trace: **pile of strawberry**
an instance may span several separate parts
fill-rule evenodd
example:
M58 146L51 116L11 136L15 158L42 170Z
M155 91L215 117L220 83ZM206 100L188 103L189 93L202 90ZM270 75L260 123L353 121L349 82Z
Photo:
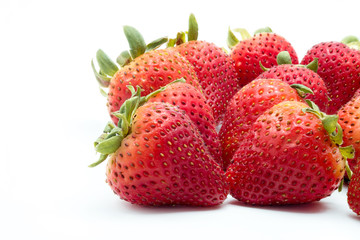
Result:
M229 194L240 201L255 205L281 205L307 203L317 201L330 195L337 189L341 189L345 178L351 179L348 189L348 204L353 211L360 215L360 168L358 162L360 149L360 89L360 62L359 41L352 37L339 42L325 42L316 45L309 50L300 64L295 50L287 40L266 28L258 30L252 37L245 29L235 29L243 38L240 42L230 29L227 42L231 53L211 43L198 40L198 26L194 16L190 14L188 31L178 33L175 39L160 38L148 44L134 27L125 26L124 31L131 50L121 52L115 63L100 49L96 56L99 72L92 61L94 73L104 93L108 88L107 105L112 121L107 124L102 134L95 142L96 151L100 153L99 161L89 166L95 166L109 158L106 171L107 182L113 191L123 199L134 204L155 206L171 205L213 206L223 203ZM166 43L166 48L158 48Z

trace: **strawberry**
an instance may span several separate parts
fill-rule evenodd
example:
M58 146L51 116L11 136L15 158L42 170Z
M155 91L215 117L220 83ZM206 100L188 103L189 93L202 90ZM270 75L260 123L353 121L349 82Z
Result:
M212 43L204 41L197 40L198 32L198 26L195 18L193 14L191 14L189 20L188 40L186 43L184 33L178 34L178 39L174 41L178 44L175 49L193 65L204 94L206 98L206 103L212 108L215 120L219 124L223 119L227 104L240 87L238 81L237 73L236 73L233 61L228 54L224 52L221 48Z
M150 97L163 89L163 88L145 97L141 97L141 90L138 86L137 91L130 86L132 97L125 101L118 112L113 113L120 119L117 128L112 123L108 124L100 138L95 142L96 150L101 153L99 161L89 166L95 166L103 161L110 155L106 170L107 182L113 191L122 199L134 204L150 206L171 205L212 206L220 204L225 200L228 193L228 188L223 171L213 159L197 129L187 114L176 106L160 102L146 102Z
M294 49L288 41L283 37L272 32L270 28L258 30L253 37L244 29L235 29L243 35L243 40L239 41L235 36L231 30L229 30L228 41L228 45L231 49L230 57L235 61L235 67L242 87L254 79L263 72L259 64L260 61L266 68L274 67L277 64L276 57L281 51L288 51L291 57L292 63L298 64L298 58Z
M358 163L360 158L360 96L354 96L349 102L342 106L338 113L339 119L339 123L343 130L344 144L353 146L355 150L355 157L348 160L350 168L353 170Z
M316 72L318 68L317 58L306 66L302 65L298 65L292 64L288 52L284 51L279 53L277 57L277 65L268 69L264 69L265 71L256 78L261 79L272 79L276 78L286 82L291 85L292 84L301 84L311 89L315 93L305 97L309 99L319 106L320 109L324 112L326 112L329 100L327 96L328 92L324 82L321 78Z
M205 144L208 148L210 153L216 162L222 167L223 164L222 159L221 149L215 122L212 112L211 108L206 104L206 100L203 94L193 86L189 84L185 83L174 83L167 86L165 90L157 94L149 99L148 102L162 102L169 103L175 106L177 106L187 114L193 123L199 130L199 132L203 139Z
M226 169L231 162L234 154L238 147L244 139L244 135L248 132L251 126L260 115L269 108L283 101L301 101L301 99L295 90L286 83L277 79L257 79L248 84L238 91L234 97L231 100L226 112L226 118L219 132L219 137L221 142L223 153L224 168Z
M140 86L143 91L141 95L146 95L163 86L179 78L184 78L190 84L200 88L193 68L190 63L177 52L172 49L167 49L153 50L164 41L161 39L146 45L140 33L135 29L126 25L123 30L128 39L130 47L130 53L127 51L122 52L116 61L121 65L120 69L111 61L103 51L99 50L97 54L97 58L100 68L99 74L93 66L95 75L103 87L109 87L108 96L108 101L107 106L110 113L117 111L127 98L131 97L131 93L126 86L129 85L136 86ZM114 115L111 115L113 121L116 124L118 120Z
M348 204L351 209L358 215L360 215L360 167L356 167L351 178L348 188L347 197Z
M312 47L307 53L302 60L301 63L306 65L307 64L314 60L314 58L318 58L319 69L317 73L324 81L328 90L331 101L329 103L329 107L327 111L330 114L336 113L340 108L343 105L349 101L355 92L360 86L360 52L345 45L345 44L337 42L323 42Z
M337 115L328 115L321 113L315 104L311 104L312 109L304 103L295 101L284 101L272 107L259 117L248 132L234 156L234 161L230 166L226 173L230 188L230 192L233 197L245 203L260 205L280 205L306 203L319 200L331 194L341 183L345 172L345 162L342 157L342 151L338 147L342 142L341 128L337 123Z

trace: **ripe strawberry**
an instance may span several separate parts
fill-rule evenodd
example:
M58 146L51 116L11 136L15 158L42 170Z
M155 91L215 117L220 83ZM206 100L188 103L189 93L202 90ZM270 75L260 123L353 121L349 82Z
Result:
M247 31L243 29L236 29L241 32L245 39L241 41L237 40L233 33L229 30L228 44L232 51L230 55L235 62L235 67L239 77L241 86L243 86L253 80L263 72L258 62L260 62L267 68L273 67L277 64L276 57L281 51L288 51L291 57L292 63L298 64L298 58L296 52L288 41L284 38L272 32L261 32L251 37Z
M205 145L208 147L209 151L216 162L222 167L223 167L222 157L220 143L216 129L215 121L212 112L211 108L206 104L206 100L203 94L193 86L189 84L185 83L173 83L175 84L168 85L165 90L157 94L153 97L148 100L148 102L162 102L169 103L175 106L177 106L187 114L193 123L199 130L200 134L204 140Z
M347 200L350 208L358 215L360 215L360 167L356 167L351 178L348 188L347 196Z
M121 54L118 59L118 63L123 66L119 70L116 65L100 50L96 56L100 66L100 73L94 72L100 82L105 88L107 84L109 88L108 95L108 109L110 114L118 110L125 100L132 96L126 85L139 86L143 89L142 95L146 95L179 78L184 78L190 84L200 88L193 68L190 63L177 52L171 49L152 50L155 48L153 44L145 45L144 41L139 32L133 28L126 26L124 30L129 42L131 54L126 51ZM115 116L111 115L113 121L116 124L118 120Z
M283 101L302 101L295 89L291 88L287 83L277 79L258 79L251 82L238 91L234 97L231 100L227 109L226 118L219 132L219 136L222 147L223 154L224 168L226 169L231 162L232 158L238 147L244 139L244 137L251 127L253 123L261 114L269 108Z
M212 108L215 120L219 124L223 119L227 104L240 87L238 81L237 73L236 73L233 60L219 47L212 43L204 41L197 40L198 30L197 24L194 15L190 15L189 21L188 42L180 41L176 41L179 45L174 48L193 65L204 94L205 95L207 104ZM182 37L184 40L185 36Z
M115 193L125 200L134 204L155 206L162 205L177 205L212 206L220 204L225 200L228 193L228 187L222 170L209 153L202 138L199 134L197 127L193 124L188 115L178 108L167 103L155 102L145 103L152 96L141 97L140 87L136 91L130 87L133 94L122 106L118 112L114 113L119 119L119 126L108 125L104 133L95 143L97 151L101 153L100 160L91 166L95 166L105 160L107 156L111 155L106 169L107 182Z
M339 119L339 123L343 130L344 142L345 145L352 145L355 150L355 157L352 159L348 159L349 166L353 170L360 160L360 96L353 97L348 103L341 107L341 108L338 112Z
M328 90L331 101L329 103L328 113L332 114L337 112L341 106L350 100L355 92L360 86L360 52L345 45L345 44L337 42L323 42L312 47L306 54L301 63L306 64L310 63L314 58L318 58L319 67L318 74L324 81Z
M133 60L133 61L117 72L110 81L108 97L108 108L110 113L117 111L125 100L131 96L130 92L126 87L127 85L140 86L143 90L142 95L145 95L179 78L184 78L191 85L198 86L196 75L191 65L182 57L176 52L169 49L157 50L146 53ZM114 123L116 123L116 118L112 116Z
M339 185L344 175L345 169L345 164L337 144L341 144L341 133L333 134L340 130L339 125L334 129L337 119L336 115L325 115L316 109L310 109L305 103L293 101L286 101L275 105L258 118L251 128L235 154L234 161L227 170L227 178L230 184L230 192L233 197L245 203L261 205L280 205L305 203L319 200L331 194Z
M324 112L326 112L329 103L328 96L327 97L328 92L324 82L316 72L318 67L317 59L305 66L297 65L292 64L291 61L285 61L279 62L283 59L290 59L288 52L280 52L277 58L278 65L268 69L257 77L257 79L279 79L286 82L291 85L292 84L301 84L311 89L314 94L307 95L305 99L309 99L319 106L320 109Z

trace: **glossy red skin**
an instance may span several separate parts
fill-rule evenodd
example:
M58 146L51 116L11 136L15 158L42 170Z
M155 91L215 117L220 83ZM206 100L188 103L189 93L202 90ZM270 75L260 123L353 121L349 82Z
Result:
M328 114L335 114L340 108L343 105L349 101L360 86L360 53L358 50L352 49L342 43L336 42L323 42L312 47L307 53L300 63L305 65L311 62L314 58L318 58L318 63L319 67L317 73L324 81L328 90L330 99L333 100L329 102Z
M198 131L187 115L176 107L165 103L154 102L145 104L137 110L130 133L122 142L120 147L111 157L108 162L106 174L108 183L114 192L122 199L134 204L150 206L171 205L212 206L220 204L225 200L228 193L228 187L223 171L210 155Z
M356 167L356 168L353 173L351 180L348 187L347 198L348 203L350 208L358 215L360 215L360 167Z
M348 159L349 166L353 170L360 160L360 96L358 96L353 98L347 103L338 111L339 121L338 121L343 130L343 146L353 145L355 151L355 157L352 159Z
M187 114L193 123L199 130L199 132L203 139L210 153L216 162L223 168L223 164L222 157L221 148L219 139L214 118L212 112L211 108L206 104L206 100L203 94L193 86L189 84L185 83L176 83L170 85L163 91L158 94L154 97L150 98L148 102L165 102L177 106Z
M118 119L110 113L117 111L124 102L127 99L131 97L131 93L127 87L129 85L136 87L137 85L141 87L142 91L142 97L177 79L184 78L186 82L200 89L195 72L191 64L177 52L172 49L162 49L148 52L138 57L118 71L113 77L110 82L108 96L108 109L114 123L117 124Z
M204 94L205 95L207 104L212 108L215 120L219 124L222 120L228 103L232 97L238 90L240 87L237 74L235 69L233 60L220 48L215 45L215 44L203 41L191 41L182 44L174 48L193 65Z
M243 140L245 135L259 116L269 108L283 101L302 101L297 92L286 83L277 79L257 79L248 84L238 91L238 92L232 99L227 109L226 116L227 116L219 132L219 136L222 147L223 154L224 168L226 169L231 162L234 154Z
M260 61L264 67L269 68L277 65L276 56L282 51L288 51L290 55L293 64L298 64L298 58L296 53L294 49L288 41L284 38L274 33L261 33L256 35L252 38L241 41L232 49L230 56L235 62L235 67L239 77L241 86L245 85L254 79L263 72L259 64Z
M308 107L304 103L293 101L286 101L274 106L258 118L249 131L245 141L240 146L234 157L234 161L228 169L226 174L230 185L230 194L235 198L245 203L257 205L281 205L307 203L319 200L330 195L338 186L344 175L344 162L337 146L332 143L320 120L311 113L304 113L302 109Z
M280 79L286 82L290 85L295 84L301 84L305 86L310 88L315 94L307 94L306 98L312 101L319 106L319 107L323 112L327 112L329 101L327 96L328 92L324 82L318 74L311 70L307 68L289 64L275 66L264 72L257 77L257 79Z

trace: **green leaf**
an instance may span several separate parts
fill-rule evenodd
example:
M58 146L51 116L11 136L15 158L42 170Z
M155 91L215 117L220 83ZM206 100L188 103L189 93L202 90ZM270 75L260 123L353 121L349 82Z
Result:
M134 28L130 26L124 26L123 28L124 32L129 44L130 48L130 53L133 59L145 53L146 49L146 44L141 34Z
M104 97L108 97L108 95L106 91L102 88L101 87L99 88L100 94Z
M239 32L241 34L242 40L251 39L252 37L246 29L242 28L237 28L232 31Z
M318 58L314 58L314 60L307 65L305 67L311 70L316 73L317 73L318 69Z
M302 98L306 97L306 94L314 94L312 90L309 88L301 84L293 84L289 86L293 88L294 88Z
M177 45L181 45L181 44L186 42L186 34L183 32L178 32L177 35L175 44Z
M93 72L97 81L98 81L99 85L103 87L108 87L110 82L111 78L107 77L107 76L102 74L96 70L93 60L91 62L91 66L93 70Z
M117 71L119 70L115 63L100 49L99 49L96 54L96 58L101 71L107 75L110 76L114 76Z
M104 154L109 154L113 153L120 147L123 136L121 135L118 135L111 137L102 141L97 144L95 148L97 152Z
M343 143L343 131L341 127L337 122L336 124L336 130L331 133L330 136L331 140L336 144L338 145L342 145Z
M132 58L129 52L130 51L124 51L122 52L121 52L119 56L118 56L116 60L118 64L122 67L123 67L128 64L132 61Z
M336 131L337 127L338 116L336 115L326 115L322 121L324 128L326 129L329 134L331 134Z
M160 46L168 41L168 38L166 37L161 37L163 38L159 38L153 41L146 46L146 51L149 51L154 50L160 47Z
M344 147L339 147L340 152L344 158L349 159L353 159L355 156L355 150L353 146L351 145Z
M98 161L89 165L88 167L92 167L91 168L96 166L98 165L107 159L108 155L109 154L101 154Z
M348 36L344 38L343 38L341 42L345 44L348 44L352 42L356 42L360 40L355 36L351 35L349 36Z
M239 42L239 41L232 31L231 32L230 26L228 30L227 44L230 49L231 49L236 46Z
M194 15L195 14L190 14L189 21L188 37L188 41L190 41L197 40L198 36L198 24Z
M255 31L254 35L256 35L262 33L272 33L273 32L271 28L269 27L264 27L266 28L261 28Z
M167 48L172 47L174 47L176 43L176 39L169 39L167 44Z
M306 102L309 106L309 107L320 114L320 116L322 116L321 112L319 108L315 103L308 99L305 100Z
M292 61L290 55L287 51L284 51L280 52L277 56L277 64L279 65L288 64L292 64Z

